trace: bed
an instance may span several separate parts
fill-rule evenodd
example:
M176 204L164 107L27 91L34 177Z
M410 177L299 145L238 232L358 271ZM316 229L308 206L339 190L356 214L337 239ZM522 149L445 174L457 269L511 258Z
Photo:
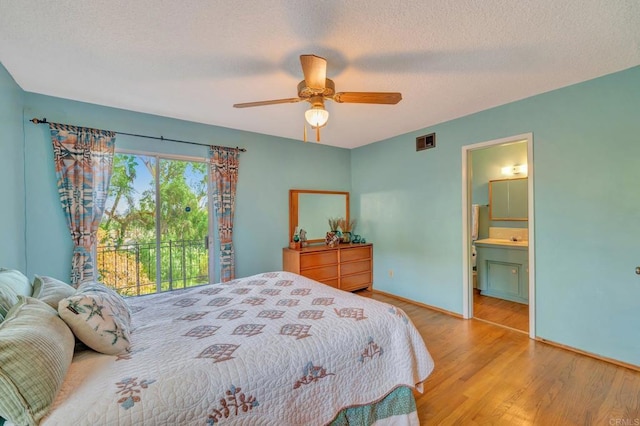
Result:
M269 272L220 284L213 284L166 293L125 299L131 312L131 345L128 351L115 356L88 350L76 351L61 387L42 425L195 425L240 424L245 425L418 424L412 390L422 391L422 384L435 365L419 333L403 311L391 305L334 289L304 277L286 272Z

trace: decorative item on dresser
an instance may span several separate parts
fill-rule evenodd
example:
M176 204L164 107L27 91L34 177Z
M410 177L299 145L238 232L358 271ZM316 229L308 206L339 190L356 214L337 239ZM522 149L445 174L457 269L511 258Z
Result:
M325 243L328 247L332 248L339 244L340 237L338 236L336 232L332 231L326 233Z
M306 231L303 229L301 229L299 234L300 244L301 247L305 247L309 244L307 242Z
M355 229L357 223L357 219L353 219L349 221L343 218L340 218L340 222L339 226L342 230L343 234L342 241L344 243L350 243L351 241L352 235Z
M327 285L346 291L352 291L372 288L373 254L373 244L353 244L351 245L337 245L333 247L322 245L311 246L297 250L283 248L283 269L321 282Z

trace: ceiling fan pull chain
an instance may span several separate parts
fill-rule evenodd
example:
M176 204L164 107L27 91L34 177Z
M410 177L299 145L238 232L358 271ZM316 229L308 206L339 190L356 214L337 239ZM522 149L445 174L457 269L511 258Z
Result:
M320 142L320 126L317 126L316 129L316 142Z
M303 128L303 140L306 144L307 140L307 132L306 123Z

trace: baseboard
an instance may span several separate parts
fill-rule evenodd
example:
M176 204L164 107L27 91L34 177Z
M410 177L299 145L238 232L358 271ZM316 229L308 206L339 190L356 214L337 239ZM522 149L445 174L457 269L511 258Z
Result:
M372 292L386 296L392 298L405 302L418 306L443 313L447 315L452 316L456 318L463 319L463 316L460 314L437 307L429 305L413 300L375 289L373 289Z
M633 370L640 373L640 366L633 364L627 363L611 358L605 357L600 355L585 351L566 345L562 344L542 338L538 337L534 339L543 343L576 353L596 359L619 366Z

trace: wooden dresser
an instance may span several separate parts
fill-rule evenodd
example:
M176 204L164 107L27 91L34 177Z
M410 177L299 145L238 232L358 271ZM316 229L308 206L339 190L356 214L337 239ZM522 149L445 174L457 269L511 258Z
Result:
M345 244L331 248L325 245L316 245L296 250L288 248L283 248L283 270L299 274L318 281L333 287L347 291L352 291L366 288L371 290L373 277L372 273L373 267L373 244L367 244Z

